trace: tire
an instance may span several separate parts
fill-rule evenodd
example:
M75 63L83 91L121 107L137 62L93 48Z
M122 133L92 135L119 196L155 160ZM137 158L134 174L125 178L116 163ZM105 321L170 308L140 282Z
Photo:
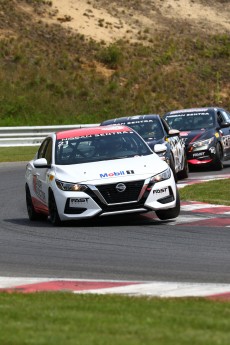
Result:
M180 212L180 198L179 193L177 188L176 193L176 206L174 208L162 210L156 210L155 212L157 216L160 220L165 220L172 219L178 217L178 216Z
M53 225L57 226L61 225L61 221L59 215L56 203L54 196L52 192L50 192L49 199L49 216L50 220Z
M215 159L213 163L213 168L216 170L222 170L223 168L223 153L221 147L219 143L217 143L216 148L216 154Z
M178 171L177 177L178 175L178 179L183 179L188 178L189 174L189 169L186 155L185 153L184 164L183 171L182 169L179 173Z
M46 220L47 218L48 217L44 214L36 212L33 204L31 194L28 185L26 185L26 202L27 210L29 218L30 221L41 220Z
M172 154L171 152L170 154L169 165L172 171L175 181L176 183L178 180L177 173L176 173L174 161Z

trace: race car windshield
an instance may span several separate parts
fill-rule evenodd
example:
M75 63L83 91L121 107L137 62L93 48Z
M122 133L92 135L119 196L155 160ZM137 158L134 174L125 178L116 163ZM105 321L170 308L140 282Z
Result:
M142 136L144 140L148 141L149 140L158 140L164 137L164 133L162 127L160 123L157 119L154 119L150 120L139 120L126 122L125 124L136 131L136 132Z
M214 116L215 115L210 112L195 112L191 113L185 113L171 114L167 116L166 115L166 120L171 128L173 128L177 129L181 131L202 130L203 129L213 128L214 126Z
M56 144L55 161L57 165L65 165L86 163L99 161L119 159L152 154L152 152L142 139L134 132L117 132L113 133L108 133L101 135L93 135L57 140Z

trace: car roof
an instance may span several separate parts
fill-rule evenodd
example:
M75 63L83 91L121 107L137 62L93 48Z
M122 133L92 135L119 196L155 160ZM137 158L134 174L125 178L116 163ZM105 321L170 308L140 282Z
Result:
M73 129L64 131L57 132L56 135L57 140L70 138L87 136L94 135L103 135L107 133L127 132L131 132L133 130L132 129L126 126L119 126L115 125L117 126L103 126L105 127L99 126Z
M102 125L113 124L117 124L131 122L148 120L161 118L159 114L145 114L143 115L137 115L124 117L116 118L111 119L103 121L101 124Z
M202 107L198 108L194 108L180 109L171 111L166 113L166 115L175 114L183 113L198 112L210 111L211 109L211 111L215 110L213 111L220 110L224 110L223 108L217 107Z

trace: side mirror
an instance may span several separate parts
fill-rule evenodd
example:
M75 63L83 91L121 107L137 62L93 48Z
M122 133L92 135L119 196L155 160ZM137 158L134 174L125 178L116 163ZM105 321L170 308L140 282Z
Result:
M175 136L179 136L180 135L180 131L176 129L170 129L168 133L169 138L170 137Z
M44 158L38 158L40 159L36 159L33 164L34 164L34 167L37 168L50 168L50 165L48 165L47 160Z
M221 126L219 127L224 128L230 127L230 123L226 122L221 123Z
M164 154L167 150L167 148L165 144L155 144L154 147L154 152L157 154Z

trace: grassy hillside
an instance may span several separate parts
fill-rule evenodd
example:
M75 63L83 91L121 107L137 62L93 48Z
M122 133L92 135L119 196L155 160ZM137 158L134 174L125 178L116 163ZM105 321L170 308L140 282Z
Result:
M166 31L160 30L153 33L146 29L138 33L137 41L133 42L127 38L109 44L103 41L97 42L58 24L49 24L32 16L43 9L52 10L52 1L36 0L0 0L0 126L63 124L84 123L97 123L110 117L149 113L162 113L177 108L212 105L217 105L230 109L230 33L214 33L195 30L191 32L185 22L175 23ZM23 11L23 5L32 11Z

